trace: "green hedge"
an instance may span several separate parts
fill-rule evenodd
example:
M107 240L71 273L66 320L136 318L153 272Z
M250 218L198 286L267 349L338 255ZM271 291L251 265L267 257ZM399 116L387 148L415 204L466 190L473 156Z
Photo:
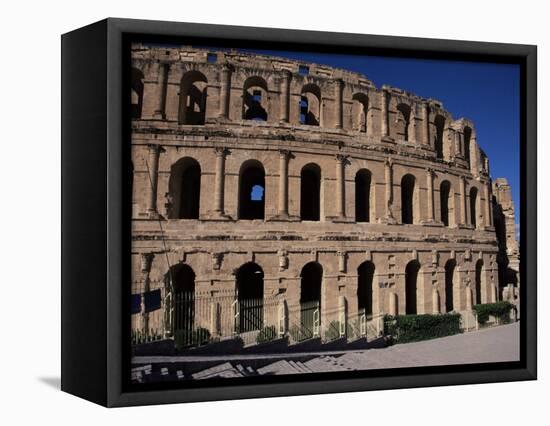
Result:
M478 324L484 325L488 321L490 316L493 316L497 318L499 322L506 323L510 321L510 312L514 305L507 301L499 301L501 302L482 304L474 305L472 309L476 312Z
M460 314L456 313L447 313L445 314L400 315L394 316L386 315L384 318L384 334L391 337L395 343L404 343L431 339L460 333Z
M203 345L209 343L211 335L209 330L203 327L199 327L191 331L189 330L177 330L174 337L176 349L180 350L186 347L193 346L198 346Z

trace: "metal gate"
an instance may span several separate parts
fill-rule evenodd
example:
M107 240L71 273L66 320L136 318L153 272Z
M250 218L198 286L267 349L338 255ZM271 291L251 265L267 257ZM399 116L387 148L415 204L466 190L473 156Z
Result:
M318 337L320 333L320 301L311 301L309 302L304 302L300 304L300 340L311 339L309 338Z
M173 326L174 334L178 334L178 337L184 346L193 345L194 316L195 318L195 299L194 292L186 291L175 292L173 301L174 305L174 321Z
M251 331L260 330L263 326L264 321L263 316L264 304L262 299L250 299L237 299L234 303L236 309L235 316L235 329L236 333L243 333Z

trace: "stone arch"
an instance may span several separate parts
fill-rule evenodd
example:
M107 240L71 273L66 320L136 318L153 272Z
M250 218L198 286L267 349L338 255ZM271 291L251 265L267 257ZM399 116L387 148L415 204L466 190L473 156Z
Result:
M169 319L170 330L173 335L181 334L181 340L184 345L189 345L193 344L192 335L195 325L195 273L191 267L184 263L180 263L171 267L165 277L165 283L166 291L169 295L165 304L166 313Z
M167 195L167 217L170 219L198 219L200 211L201 168L198 162L194 158L188 157L183 157L171 166L169 182L169 191Z
M144 75L142 71L136 68L132 68L131 71L131 118L136 119L141 118L142 114L143 99L144 83Z
M443 180L440 185L440 219L444 226L451 227L455 227L455 211L454 194L451 183L447 180Z
M479 202L478 197L479 199L477 187L472 186L469 193L470 207L470 222L473 227L477 228L479 224L478 216L479 212L479 205L478 207Z
M373 262L369 261L365 261L360 264L357 270L358 277L357 288L358 314L367 316L365 318L371 318L373 314L373 285L375 266Z
M312 261L306 264L302 269L300 275L300 333L302 339L310 338L319 335L321 323L321 298L323 275L323 267L317 262Z
M207 92L207 86L208 80L204 74L196 70L185 72L182 78L180 84L179 124L198 125L205 124Z
M405 272L405 314L417 314L418 300L418 278L421 266L417 260L412 260L406 265Z
M409 141L409 131L411 120L411 107L404 103L399 103L396 108L397 112L396 122L397 126L396 131L398 137L401 136L404 141Z
M370 222L374 204L373 200L374 194L372 178L372 173L367 169L361 169L357 171L355 178L355 218L356 222Z
M472 135L472 131L471 127L467 126L465 126L463 131L464 153L464 157L466 161L470 164L470 153L471 149L470 148Z
M268 117L268 88L266 80L264 78L257 76L251 76L246 79L243 85L243 95L242 118L246 120L267 121Z
M411 174L406 174L402 177L400 186L401 190L401 220L403 224L410 224L417 223L419 219L418 190L416 183L416 178Z
M352 97L353 102L352 107L352 123L353 129L363 133L367 132L367 128L372 124L368 122L368 114L369 104L368 97L366 94L359 92L360 93L355 93Z
M302 168L301 173L300 213L301 220L315 221L319 221L321 217L321 169L316 163L309 163Z
M444 135L446 123L446 119L443 115L439 114L434 118L435 133L434 146L436 153L436 157L439 159L443 159L444 153L443 155Z
M318 85L312 83L302 86L300 101L300 123L308 125L317 126L321 126L321 91Z
M475 268L475 279L474 283L475 299L475 304L479 304L483 303L482 291L486 289L484 284L485 279L484 274L484 264L482 259L478 259L476 263Z
M256 160L247 160L242 165L239 174L239 192L238 219L259 219L263 220L265 216L265 171L262 163Z
M264 324L264 273L261 267L257 264L253 262L247 262L240 267L236 274L236 290L238 306L238 317L235 325L239 333L252 331L261 329Z
M449 259L445 265L445 302L446 312L450 312L456 309L457 305L454 299L455 289L459 284L456 263L456 259Z

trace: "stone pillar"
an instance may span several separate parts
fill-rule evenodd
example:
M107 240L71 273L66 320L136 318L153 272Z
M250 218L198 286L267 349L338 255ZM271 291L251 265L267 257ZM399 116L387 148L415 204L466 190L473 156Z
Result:
M394 316L398 314L398 305L397 296L394 292L390 292L389 295L389 315Z
M412 105L409 120L409 125L407 130L408 136L408 141L411 143L416 143L416 105Z
M282 77L280 83L280 102L281 100L280 109L280 121L287 123L289 122L289 115L290 93L290 85L291 73L287 70L282 70Z
M215 148L216 160L215 177L214 200L214 213L219 216L225 215L224 206L224 193L225 171L225 159L228 152L226 148L222 147Z
M288 217L288 164L290 153L288 150L279 150L279 188L278 211L278 215L281 217Z
M389 136L388 113L388 94L387 90L383 89L382 88L381 97L381 137L385 137Z
M165 119L166 91L167 93L167 80L169 65L165 63L159 63L158 74L158 93L157 103L153 115L154 118L159 119Z
M466 310L471 310L472 308L472 291L469 285L466 288Z
M336 115L335 120L335 128L340 129L343 127L343 92L344 84L341 79L337 79L334 81L335 97L335 111Z
M340 328L339 333L340 337L342 337L346 335L347 324L346 305L346 300L344 296L340 295L338 298L339 320L339 326Z
M454 132L454 139L455 151L455 155L464 156L464 152L462 148L461 137L460 131L456 130Z
M147 186L149 190L147 201L146 213L151 218L156 218L159 216L157 210L157 198L158 176L158 171L159 157L161 152L165 151L160 145L150 144L148 147L149 153L147 163L146 162L149 183Z
M460 206L460 223L463 225L467 224L467 209L466 186L466 179L464 176L460 176L460 195L461 199Z
M385 205L386 203L385 220L387 222L393 222L394 220L392 211L393 197L393 181L392 164L391 160L387 159L384 164L385 166Z
M219 117L225 119L229 118L229 103L231 84L230 86L231 70L228 65L223 65L220 74L220 92Z
M440 301L439 292L435 289L433 290L432 299L433 308L432 310L433 314L440 314L441 312L440 305Z
M347 156L336 154L336 182L337 186L336 197L336 203L337 209L336 214L338 218L346 218L345 207L345 167L347 160Z
M287 331L287 311L286 302L284 299L279 301L278 308L278 333L279 337L284 337Z
M429 135L429 106L427 102L422 103L422 139L423 143L431 146L431 143Z
M435 222L435 218L434 197L433 182L434 174L434 170L428 167L426 176L427 178L427 184L428 192L427 196L428 200L428 221Z
M149 276L154 255L153 253L141 253L141 271L143 275L143 288L141 294L141 330L145 332L149 332L149 320L144 301L145 299L144 295L150 291L150 278Z

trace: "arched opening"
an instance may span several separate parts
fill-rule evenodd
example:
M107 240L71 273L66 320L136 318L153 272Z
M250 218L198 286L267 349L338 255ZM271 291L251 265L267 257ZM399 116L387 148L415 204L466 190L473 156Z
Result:
M355 93L352 98L353 102L352 109L352 120L353 128L361 132L366 132L369 125L368 120L368 98L366 94L362 93Z
M453 259L451 259L446 262L445 267L445 298L446 312L450 312L454 310L454 286L458 284L454 282L454 278L456 265L456 261Z
M303 267L300 275L301 279L300 294L300 338L303 339L319 336L321 320L321 292L323 272L322 266L316 262L310 262Z
M414 216L414 209L415 187L415 177L407 173L401 180L401 202L402 224L413 224L416 219Z
M451 185L449 181L445 180L440 183L440 209L441 221L446 227L450 226L450 203Z
M307 84L302 88L300 100L300 123L315 126L320 126L321 102L321 92L319 87L314 84Z
M247 78L243 86L243 119L248 120L263 121L267 121L268 115L267 109L268 101L268 92L267 83L263 78L256 76Z
M249 160L242 165L239 178L239 204L238 215L239 219L264 219L265 203L265 172L263 166L259 161L253 160Z
M360 169L355 176L355 214L356 222L370 222L370 205L371 183L371 172L365 169Z
M136 119L141 118L142 113L144 81L144 76L142 72L136 68L132 68L131 71L131 118Z
M184 345L189 345L193 344L193 337L195 310L195 274L193 270L189 265L184 264L180 264L172 267L165 277L165 281L168 293L172 295L172 331L174 335L180 334L178 337Z
M314 221L320 221L320 206L321 184L321 171L318 165L310 163L302 168L301 173L300 213L301 220Z
M483 262L480 258L476 263L475 272L475 304L481 304L482 302L482 296L481 298L482 290L482 284L483 276L482 278L483 266Z
M255 263L250 262L241 266L237 272L236 277L236 286L238 305L238 317L236 323L237 332L241 333L250 331L259 330L263 327L263 314L264 274L262 268Z
M371 318L373 313L373 282L375 267L373 263L369 261L364 261L358 268L358 285L357 289L358 309L359 316L365 315L367 318Z
M412 260L406 265L405 274L405 282L406 304L406 314L417 314L417 286L418 274L420 269L420 265L418 261Z
M171 168L169 183L169 192L167 195L167 204L166 202L167 216L170 219L199 219L200 200L201 170L199 163L194 158L186 157L177 161Z
M189 71L183 75L180 86L180 97L179 124L196 125L201 125L205 123L206 104L207 96L207 79L200 71Z
M403 140L408 141L409 139L409 131L411 110L410 106L406 104L400 103L402 104L398 104L396 108L398 113L397 122L397 136L402 138Z
M477 226L477 204L478 192L476 187L472 187L470 190L470 218L471 224L475 229Z
M464 129L464 156L467 162L470 163L470 143L472 134L472 130L470 127L466 126Z
M436 128L435 135L435 143L436 157L442 159L443 157L443 145L444 133L446 118L441 115L437 115L434 120L435 130Z

